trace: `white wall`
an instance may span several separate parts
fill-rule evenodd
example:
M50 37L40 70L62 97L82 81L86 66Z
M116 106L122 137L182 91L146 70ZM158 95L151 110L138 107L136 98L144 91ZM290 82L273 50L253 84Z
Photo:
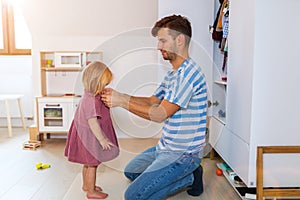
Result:
M39 62L39 51L46 50L74 51L81 50L92 51L98 47L109 38L124 32L134 29L144 27L151 27L157 18L157 1L149 0L133 0L129 1L117 0L106 1L102 0L66 0L62 1L58 0L27 0L23 5L25 17L32 35L33 43L32 51L33 61L33 82L40 83ZM37 84L33 91L34 95L40 95L40 84ZM107 55L103 52L104 57Z
M112 36L131 29L139 27L146 27L151 26L157 15L157 1L153 0L112 0L108 1L104 0L45 0L25 0L23 5L25 10L26 19L28 20L28 24L32 32L33 36L48 35L52 36L55 35L70 37L77 36Z
M210 92L212 88L212 82L213 52L213 44L209 30L209 25L212 25L214 20L214 1L198 0L188 0L184 1L180 0L159 0L159 19L167 15L176 14L180 14L188 18L191 23L192 27L192 38L190 50L190 56L200 65L206 76L207 81Z
M114 83L118 80L122 80L122 77L126 77L127 72L122 69L127 69L140 68L142 64L156 63L157 58L153 51L147 54L144 50L140 50L133 55L126 56L126 52L134 51L135 48L153 48L154 42L148 30L137 34L136 29L149 29L157 19L157 0L113 0L109 1L99 0L42 0L25 0L23 6L24 14L31 32L33 44L32 51L32 73L34 85L33 90L33 96L40 96L41 92L40 69L40 51L103 51L103 60L112 70L115 76ZM118 135L123 134L122 130L117 130ZM154 82L157 82L157 77L152 77ZM146 93L153 92L150 88ZM146 56L140 55L142 51ZM117 86L112 83L112 87ZM133 84L129 84L130 89Z
M32 117L35 112L34 97L41 95L40 66L39 51L46 50L52 51L57 50L73 51L80 50L92 51L97 48L101 47L103 42L123 32L127 32L133 29L144 27L151 27L157 18L157 0L129 0L131 1L115 0L108 1L100 0L66 0L62 1L56 0L25 0L19 0L26 21L32 35L32 61L30 57L1 57L0 61L1 77L0 93L20 93L25 95L24 101L24 113L26 117ZM12 116L18 116L18 110L12 106ZM0 117L5 115L4 109L0 103ZM14 84L14 80L18 80L18 85Z
M23 98L22 96L23 113L25 117L33 117L33 113L32 90L32 65L31 56L0 56L0 94L20 94L25 96ZM11 101L11 105L10 109L11 111L11 115L13 118L20 117L19 109L18 106L17 101ZM0 109L1 125L6 123L6 117L6 111L4 101L0 101ZM17 124L21 124L21 122Z

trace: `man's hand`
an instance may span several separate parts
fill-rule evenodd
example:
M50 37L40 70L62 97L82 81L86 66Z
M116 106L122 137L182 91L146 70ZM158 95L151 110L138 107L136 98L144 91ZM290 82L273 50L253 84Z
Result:
M130 96L125 94L123 94L111 88L105 88L101 93L101 99L107 107L114 107L119 106L125 108L129 107L128 106L128 103L130 99Z
M111 98L113 90L112 88L104 88L102 92L101 93L101 99L106 106L108 107L112 107L111 102Z

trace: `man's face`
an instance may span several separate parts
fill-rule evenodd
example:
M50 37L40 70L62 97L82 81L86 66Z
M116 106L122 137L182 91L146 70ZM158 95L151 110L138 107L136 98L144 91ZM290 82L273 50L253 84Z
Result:
M174 37L169 33L170 29L166 28L162 28L158 31L157 35L158 39L158 44L157 49L160 50L162 55L165 60L174 60L177 56L177 50L176 39L172 38Z

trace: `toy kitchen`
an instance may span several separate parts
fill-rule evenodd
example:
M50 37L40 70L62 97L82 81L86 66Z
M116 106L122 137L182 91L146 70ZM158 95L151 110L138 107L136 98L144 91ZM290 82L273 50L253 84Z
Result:
M35 127L37 134L30 139L34 140L39 136L38 140L43 140L43 134L47 134L48 139L51 134L56 134L61 133L66 134L68 131L81 96L83 92L83 87L81 81L81 73L84 66L94 61L102 61L102 52L68 52L44 51L40 53L40 62L41 84L41 96L36 97L37 117L37 124Z

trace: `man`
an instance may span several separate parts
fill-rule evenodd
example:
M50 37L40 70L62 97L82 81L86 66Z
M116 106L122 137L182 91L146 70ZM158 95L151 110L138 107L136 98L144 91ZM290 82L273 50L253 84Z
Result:
M173 68L167 75L151 97L138 97L120 93L111 89L106 89L102 95L102 99L108 107L112 107L119 106L139 116L152 121L159 122L165 122L162 131L162 136L155 147L150 148L138 155L127 164L124 173L132 182L125 193L125 200L132 200L138 199L153 200L163 199L189 186L193 187L187 191L190 195L197 196L203 192L202 177L202 169L200 164L205 143L205 139L207 108L207 94L206 81L201 69L189 56L189 45L192 33L190 22L185 17L178 15L173 15L161 19L156 23L152 29L152 35L158 38L158 47L164 59L169 61Z

